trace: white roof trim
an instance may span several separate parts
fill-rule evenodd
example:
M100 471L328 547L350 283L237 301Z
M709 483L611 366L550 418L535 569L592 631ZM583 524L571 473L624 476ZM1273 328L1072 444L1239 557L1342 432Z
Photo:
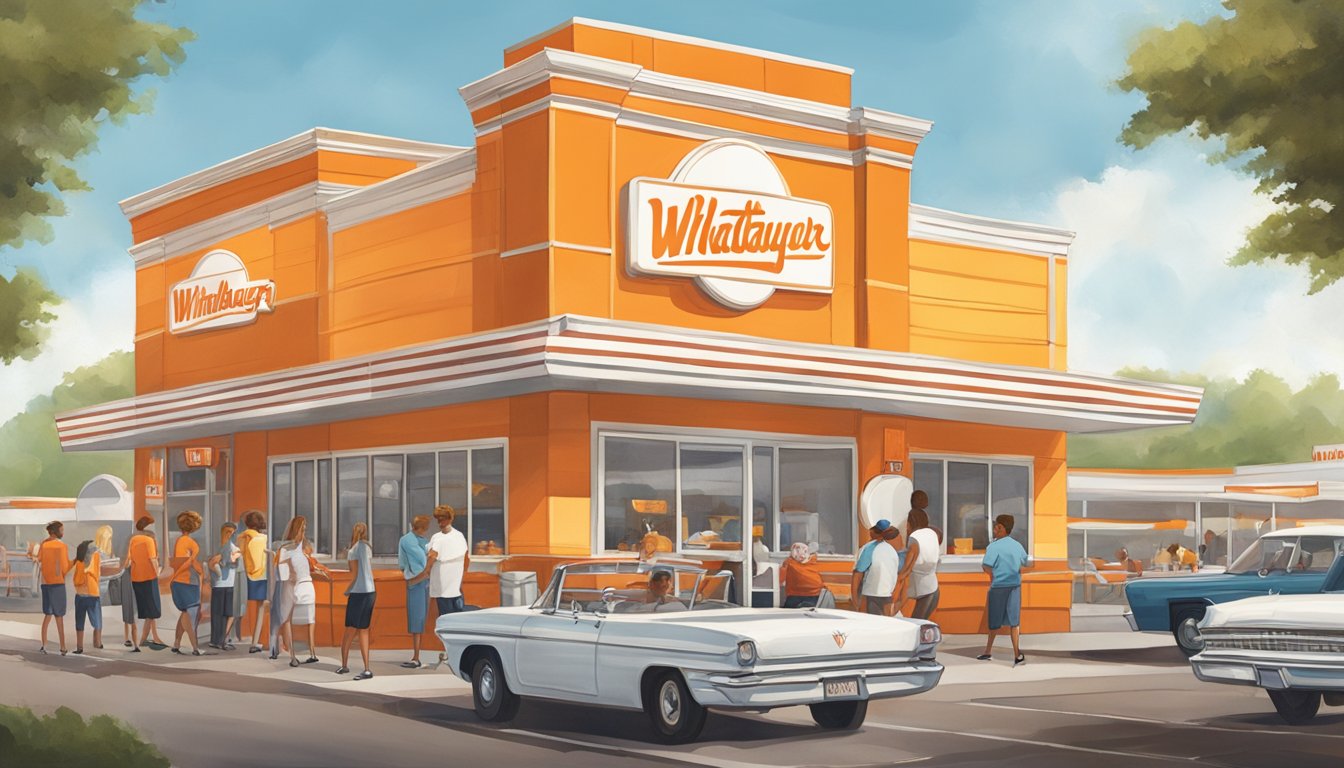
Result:
M474 150L462 150L459 154L436 161L382 182L353 190L331 200L323 207L328 216L328 230L334 232L376 219L385 217L470 190L475 180L476 155Z
M281 141L236 157L121 201L120 205L124 215L131 218L202 190L298 159L320 150L408 160L420 163L432 161L464 150L459 147L371 134L317 127Z
M313 182L261 201L169 232L164 235L135 244L128 248L137 269L212 246L223 240L263 226L274 228L296 220L322 209L325 203L359 187L350 185Z
M534 43L569 26L578 25L644 36L666 41L682 43L759 57L771 60L807 66L850 75L855 71L851 68L790 55L651 29L582 17L573 17L563 22L504 49L506 54Z
M908 236L912 239L971 246L1043 256L1067 256L1069 247L1075 235L1070 231L1042 225L970 215L914 204L910 204Z
M153 393L59 414L55 423L64 450L118 449L235 432L322 423L544 391L572 390L825 407L1048 430L1107 431L1193 421L1200 396L1198 389L1016 366L997 365L833 345L798 343L733 334L561 314L528 324L357 357Z
M918 143L928 134L934 125L932 121L866 107L854 107L850 113L853 134L870 133L894 139Z

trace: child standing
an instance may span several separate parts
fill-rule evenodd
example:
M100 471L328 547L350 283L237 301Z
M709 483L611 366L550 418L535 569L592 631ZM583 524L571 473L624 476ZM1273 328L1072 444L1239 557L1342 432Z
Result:
M91 625L93 632L93 648L102 650L102 623L100 581L101 553L90 539L79 544L76 551L73 581L75 589L75 622L77 646L74 654L82 654L84 650L83 640L86 621Z

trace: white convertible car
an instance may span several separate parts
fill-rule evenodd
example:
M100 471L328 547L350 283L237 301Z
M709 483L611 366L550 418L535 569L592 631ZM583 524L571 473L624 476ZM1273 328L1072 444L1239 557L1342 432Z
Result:
M1299 724L1314 718L1323 700L1327 705L1344 706L1344 592L1303 595L1281 595L1252 598L1211 606L1199 626L1205 649L1190 659L1196 676L1203 681L1264 687L1280 716L1290 724Z
M674 744L695 740L705 721L707 708L765 711L775 707L809 705L814 720L823 727L841 729L861 726L870 699L912 695L935 687L944 669L934 658L942 634L935 623L822 609L756 609L739 607L725 600L732 575L683 565L645 564L627 560L597 560L558 566L546 590L531 607L497 608L440 616L435 627L452 671L472 682L476 714L486 721L511 720L522 696L647 711L659 740Z

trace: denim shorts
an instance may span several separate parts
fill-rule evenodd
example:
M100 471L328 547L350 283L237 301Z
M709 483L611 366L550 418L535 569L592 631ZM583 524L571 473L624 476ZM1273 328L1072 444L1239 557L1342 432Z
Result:
M987 611L988 629L996 630L1002 627L1018 627L1020 623L1021 589L1019 585L1010 587L991 587L988 592L987 603Z
M42 601L42 611L44 615L62 617L66 614L67 602L66 587L64 583L58 584L42 584L40 589Z
M102 627L101 600L100 596L95 596L75 594L75 627L77 631L85 630L86 617L92 629L101 631Z

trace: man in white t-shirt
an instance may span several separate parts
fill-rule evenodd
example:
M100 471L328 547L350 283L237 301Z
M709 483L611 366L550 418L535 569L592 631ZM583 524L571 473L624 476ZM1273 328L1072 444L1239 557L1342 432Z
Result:
M899 543L900 534L898 527L892 526L882 532L882 539L872 547L871 562L862 580L861 594L864 598L866 613L876 615L888 615L893 598L899 584L900 557L896 548Z
M464 607L461 587L468 560L468 545L462 533L452 527L455 511L451 506L441 505L435 508L434 516L441 530L430 538L428 548L428 557L430 565L430 594L435 600L439 615L462 611Z

